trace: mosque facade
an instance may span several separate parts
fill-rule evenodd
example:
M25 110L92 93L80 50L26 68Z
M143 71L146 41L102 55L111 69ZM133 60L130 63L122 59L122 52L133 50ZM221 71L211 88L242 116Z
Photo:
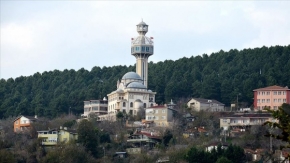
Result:
M148 89L148 59L154 52L154 47L153 38L147 37L146 34L148 31L148 25L142 20L137 26L137 31L139 36L132 38L131 45L131 55L135 56L136 60L136 72L129 72L123 75L122 79L117 81L117 86L116 90L108 94L107 93L108 99L107 114L99 116L100 120L116 120L116 114L120 111L127 114L135 116L142 110L155 105L155 97L156 93Z

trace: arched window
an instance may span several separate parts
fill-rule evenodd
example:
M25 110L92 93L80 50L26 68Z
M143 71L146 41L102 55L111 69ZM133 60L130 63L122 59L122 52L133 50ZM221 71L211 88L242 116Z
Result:
M130 105L130 107L133 107L133 102L131 102Z
M143 107L146 108L146 103L145 104L144 102Z
M151 103L151 107L153 107L153 103Z
M126 107L126 103L124 101L123 103L123 107Z

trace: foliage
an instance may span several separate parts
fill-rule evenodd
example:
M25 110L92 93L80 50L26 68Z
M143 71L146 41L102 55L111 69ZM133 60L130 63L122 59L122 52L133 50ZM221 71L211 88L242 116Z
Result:
M184 157L186 161L193 163L197 163L201 162L206 163L219 162L225 161L225 163L229 162L230 163L238 163L243 162L245 161L245 157L243 149L237 146L233 145L228 145L230 146L226 149L222 149L221 146L222 145L218 145L217 149L213 149L212 151L206 151L198 149L195 147L190 148L189 150Z
M53 149L48 152L46 156L42 158L41 162L44 163L91 163L96 162L92 156L88 154L82 146L78 146L75 144L69 144L67 145L60 145Z
M150 62L148 66L148 88L156 92L156 102L160 104L168 102L172 99L176 101L181 98L197 97L215 99L229 106L230 103L235 103L237 94L242 93L239 97L239 103L250 106L253 102L253 89L273 85L279 85L283 86L290 85L290 71L284 71L290 69L290 45L286 46L264 47L259 48L239 50L233 49L227 52L221 51L209 55L205 54L198 56L192 56L188 58L182 58L176 61L168 60L156 63ZM134 66L121 66L105 67L101 68L97 66L88 71L83 68L76 70L66 70L62 71L56 70L52 71L38 72L33 75L25 77L21 76L14 79L0 79L0 118L20 115L18 114L44 116L49 118L71 113L75 114L79 114L83 112L83 101L102 98L106 94L116 89L116 81L122 77L127 72L136 70Z
M0 152L0 162L3 163L15 163L16 161L12 153L11 152L4 149L1 149Z
M98 149L97 151L99 139L98 129L93 126L93 125L90 121L86 120L82 120L79 124L77 131L78 133L78 142L84 146L87 151L91 152L93 156L97 157L98 155Z
M279 128L282 132L278 134L269 133L269 134L265 136L270 136L283 141L287 142L289 147L290 139L290 105L285 103L283 104L277 109L279 110L272 110L269 108L265 108L265 110L266 110L272 114L273 118L277 119L279 121L271 122L268 121L263 124L265 125L268 125L274 128Z

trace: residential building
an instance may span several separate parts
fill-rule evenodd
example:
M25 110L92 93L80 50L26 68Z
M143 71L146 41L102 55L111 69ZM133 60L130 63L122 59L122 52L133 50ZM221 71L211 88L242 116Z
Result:
M174 115L176 111L173 108L175 104L171 101L171 103L167 105L155 106L151 106L153 107L146 108L145 113L145 119L148 123L149 122L151 121L153 124L153 126L164 127L168 127L172 126L172 123L174 119Z
M222 103L216 100L210 99L197 98L193 98L187 102L187 106L195 111L199 111L198 112L202 110L207 111L214 111L212 112L219 111L224 111L224 106L226 106Z
M275 86L264 87L266 88L261 88L253 90L254 92L254 108L256 111L261 110L263 110L265 106L269 107L274 110L277 110L279 106L280 106L284 103L290 104L290 90L287 86L285 87L274 85Z
M226 116L220 118L220 125L221 129L222 127L227 129L232 128L239 128L243 129L250 126L257 125L261 125L267 121L272 121L276 120L270 115L272 114L262 113L234 113L236 114Z
M14 132L19 132L28 131L31 127L31 123L35 122L37 120L37 116L31 117L33 116L25 116L21 115L17 117L14 121Z
M41 139L41 144L45 146L52 146L56 145L56 144L61 142L66 143L77 140L78 139L78 135L76 131L77 130L67 129L67 127L60 127L60 129L54 129L41 131L37 131L38 133L38 138Z
M154 147L156 143L160 143L162 138L159 133L152 131L140 130L136 130L133 134L128 137L127 142L130 147L130 143L133 147L140 147L144 145L146 145L150 148Z
M97 115L104 115L108 113L108 102L106 98L102 99L104 100L96 100L84 101L84 114L80 115L84 118L88 118L91 113L93 113Z

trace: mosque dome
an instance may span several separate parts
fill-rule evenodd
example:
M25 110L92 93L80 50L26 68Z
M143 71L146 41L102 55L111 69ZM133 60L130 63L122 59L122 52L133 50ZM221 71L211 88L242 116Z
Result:
M120 88L115 91L118 93L124 93L124 91Z
M142 89L146 89L146 85L145 87L142 83L136 82L132 82L128 84L127 87L127 88L131 88Z
M142 80L142 79L137 73L133 72L129 72L125 74L122 78L123 79L129 79L138 80Z

